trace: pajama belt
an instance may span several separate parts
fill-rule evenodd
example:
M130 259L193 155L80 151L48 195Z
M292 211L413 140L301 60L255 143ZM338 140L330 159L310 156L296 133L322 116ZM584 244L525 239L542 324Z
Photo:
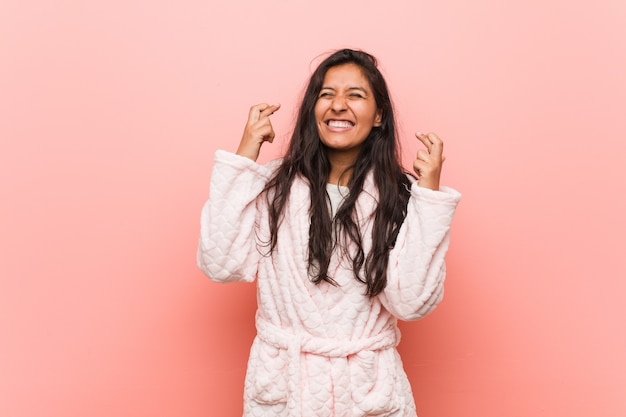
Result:
M308 333L293 334L257 316L256 325L258 336L261 340L278 349L287 349L288 361L288 403L289 417L302 417L300 365L300 353L307 353L330 358L343 358L364 351L373 351L382 350L397 346L400 340L400 332L396 326L371 337L352 340L343 340L315 337Z

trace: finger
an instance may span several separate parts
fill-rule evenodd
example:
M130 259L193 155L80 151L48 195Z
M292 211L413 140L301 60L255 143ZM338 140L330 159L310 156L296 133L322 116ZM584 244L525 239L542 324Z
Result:
M269 117L265 117L261 116L259 120L250 126L253 131L258 131L256 132L271 130L273 129L271 121Z
M431 153L441 156L443 152L443 142L435 133L431 132L426 135L431 142L432 144L431 150L430 148Z
M265 141L272 142L275 136L275 133L270 123L266 123L268 124L255 125L254 129L257 136L260 140Z
M423 172L428 168L428 167L427 163L418 159L416 159L413 164L414 172L418 175L416 176L421 177Z
M254 123L258 121L260 117L261 112L270 106L266 103L261 103L251 107L249 112L248 121L250 123Z
M259 118L268 117L272 115L274 113L280 108L280 104L277 104L273 105L269 105L260 112L259 117Z
M435 143L442 143L442 140L433 132L430 132L424 136L427 136L430 141L434 144Z
M421 149L417 151L416 159L426 162L428 162L430 159L430 154L426 151L422 149Z
M429 137L426 135L420 132L416 132L415 134L418 139L426 146L429 152L430 152L432 147L432 143Z

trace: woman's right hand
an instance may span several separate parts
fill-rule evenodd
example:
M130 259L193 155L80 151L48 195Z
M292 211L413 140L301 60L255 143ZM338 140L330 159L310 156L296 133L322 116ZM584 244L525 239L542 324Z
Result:
M255 162L258 158L262 144L267 141L271 143L275 136L269 117L280 108L280 104L274 105L269 105L265 103L261 103L251 107L248 118L240 144L236 153L241 156L247 157Z

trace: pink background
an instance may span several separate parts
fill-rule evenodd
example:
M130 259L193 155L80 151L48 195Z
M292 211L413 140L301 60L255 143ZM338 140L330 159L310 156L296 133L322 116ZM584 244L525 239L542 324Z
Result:
M397 106L408 163L418 148L413 131L436 131L445 140L447 157L443 181L464 193L454 225L445 302L425 321L404 324L400 349L414 389L420 417L585 416L622 417L626 414L626 254L626 181L626 4L621 0L576 2L562 0L334 1L69 1L13 0L0 5L0 415L10 417L239 416L247 354L254 332L254 285L214 285L195 268L200 207L206 198L214 149L236 149L250 105L264 100L284 105L273 118L278 140L262 152L263 161L276 156L284 145L302 88L318 55L343 46L362 48L379 57Z

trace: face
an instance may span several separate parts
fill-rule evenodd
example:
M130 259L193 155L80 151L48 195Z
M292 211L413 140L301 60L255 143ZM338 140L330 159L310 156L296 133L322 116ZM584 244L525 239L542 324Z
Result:
M345 64L328 69L326 73L314 110L318 130L321 141L335 154L341 154L350 155L355 158L372 128L381 124L381 111L378 110L369 82L360 68L354 64Z

